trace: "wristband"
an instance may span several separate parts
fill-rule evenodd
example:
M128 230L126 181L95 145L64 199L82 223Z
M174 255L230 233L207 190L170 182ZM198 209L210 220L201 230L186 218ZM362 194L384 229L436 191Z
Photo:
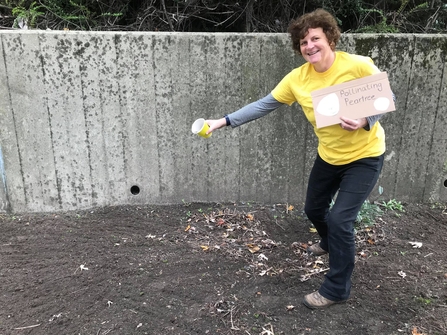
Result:
M226 126L230 126L231 124L230 120L228 116L228 115L223 116L225 117L226 122Z

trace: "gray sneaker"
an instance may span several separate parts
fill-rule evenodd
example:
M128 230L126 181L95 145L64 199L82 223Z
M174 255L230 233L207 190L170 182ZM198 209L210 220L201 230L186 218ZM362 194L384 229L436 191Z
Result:
M316 256L320 256L324 255L328 253L329 252L321 248L320 243L317 243L312 245L307 248L307 252L312 255Z

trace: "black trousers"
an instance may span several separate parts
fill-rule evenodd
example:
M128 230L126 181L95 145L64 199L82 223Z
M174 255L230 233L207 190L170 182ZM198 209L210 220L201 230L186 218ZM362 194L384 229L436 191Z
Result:
M355 261L355 246L354 223L363 203L368 197L377 182L383 165L384 155L377 157L364 158L345 165L336 166L327 163L318 156L315 161L309 179L305 208L305 213L314 225L321 239L320 243L321 247L329 252L329 264L330 268L319 291L322 296L333 301L341 301L349 298L351 287L351 278ZM330 209L330 205L337 193L335 202Z

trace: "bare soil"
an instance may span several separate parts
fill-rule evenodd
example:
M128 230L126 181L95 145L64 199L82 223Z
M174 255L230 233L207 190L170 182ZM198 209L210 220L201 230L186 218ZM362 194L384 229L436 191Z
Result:
M429 205L406 205L404 214L387 210L372 227L357 227L357 261L353 279L353 292L347 303L332 306L324 310L310 310L300 303L304 295L318 289L328 265L327 256L319 257L308 256L304 249L319 239L300 209L287 205L264 206L249 204L184 204L172 206L116 207L77 212L11 215L3 214L0 218L0 334L158 334L232 334L236 335L321 334L447 334L447 212L445 204Z

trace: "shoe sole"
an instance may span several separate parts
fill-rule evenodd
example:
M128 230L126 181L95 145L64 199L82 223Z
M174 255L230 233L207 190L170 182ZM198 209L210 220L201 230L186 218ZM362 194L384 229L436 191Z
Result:
M312 310L319 309L323 309L331 306L337 304L341 304L346 303L347 300L339 301L333 301L329 304L322 306L315 306L308 303L306 299L303 299L302 303L308 308Z

